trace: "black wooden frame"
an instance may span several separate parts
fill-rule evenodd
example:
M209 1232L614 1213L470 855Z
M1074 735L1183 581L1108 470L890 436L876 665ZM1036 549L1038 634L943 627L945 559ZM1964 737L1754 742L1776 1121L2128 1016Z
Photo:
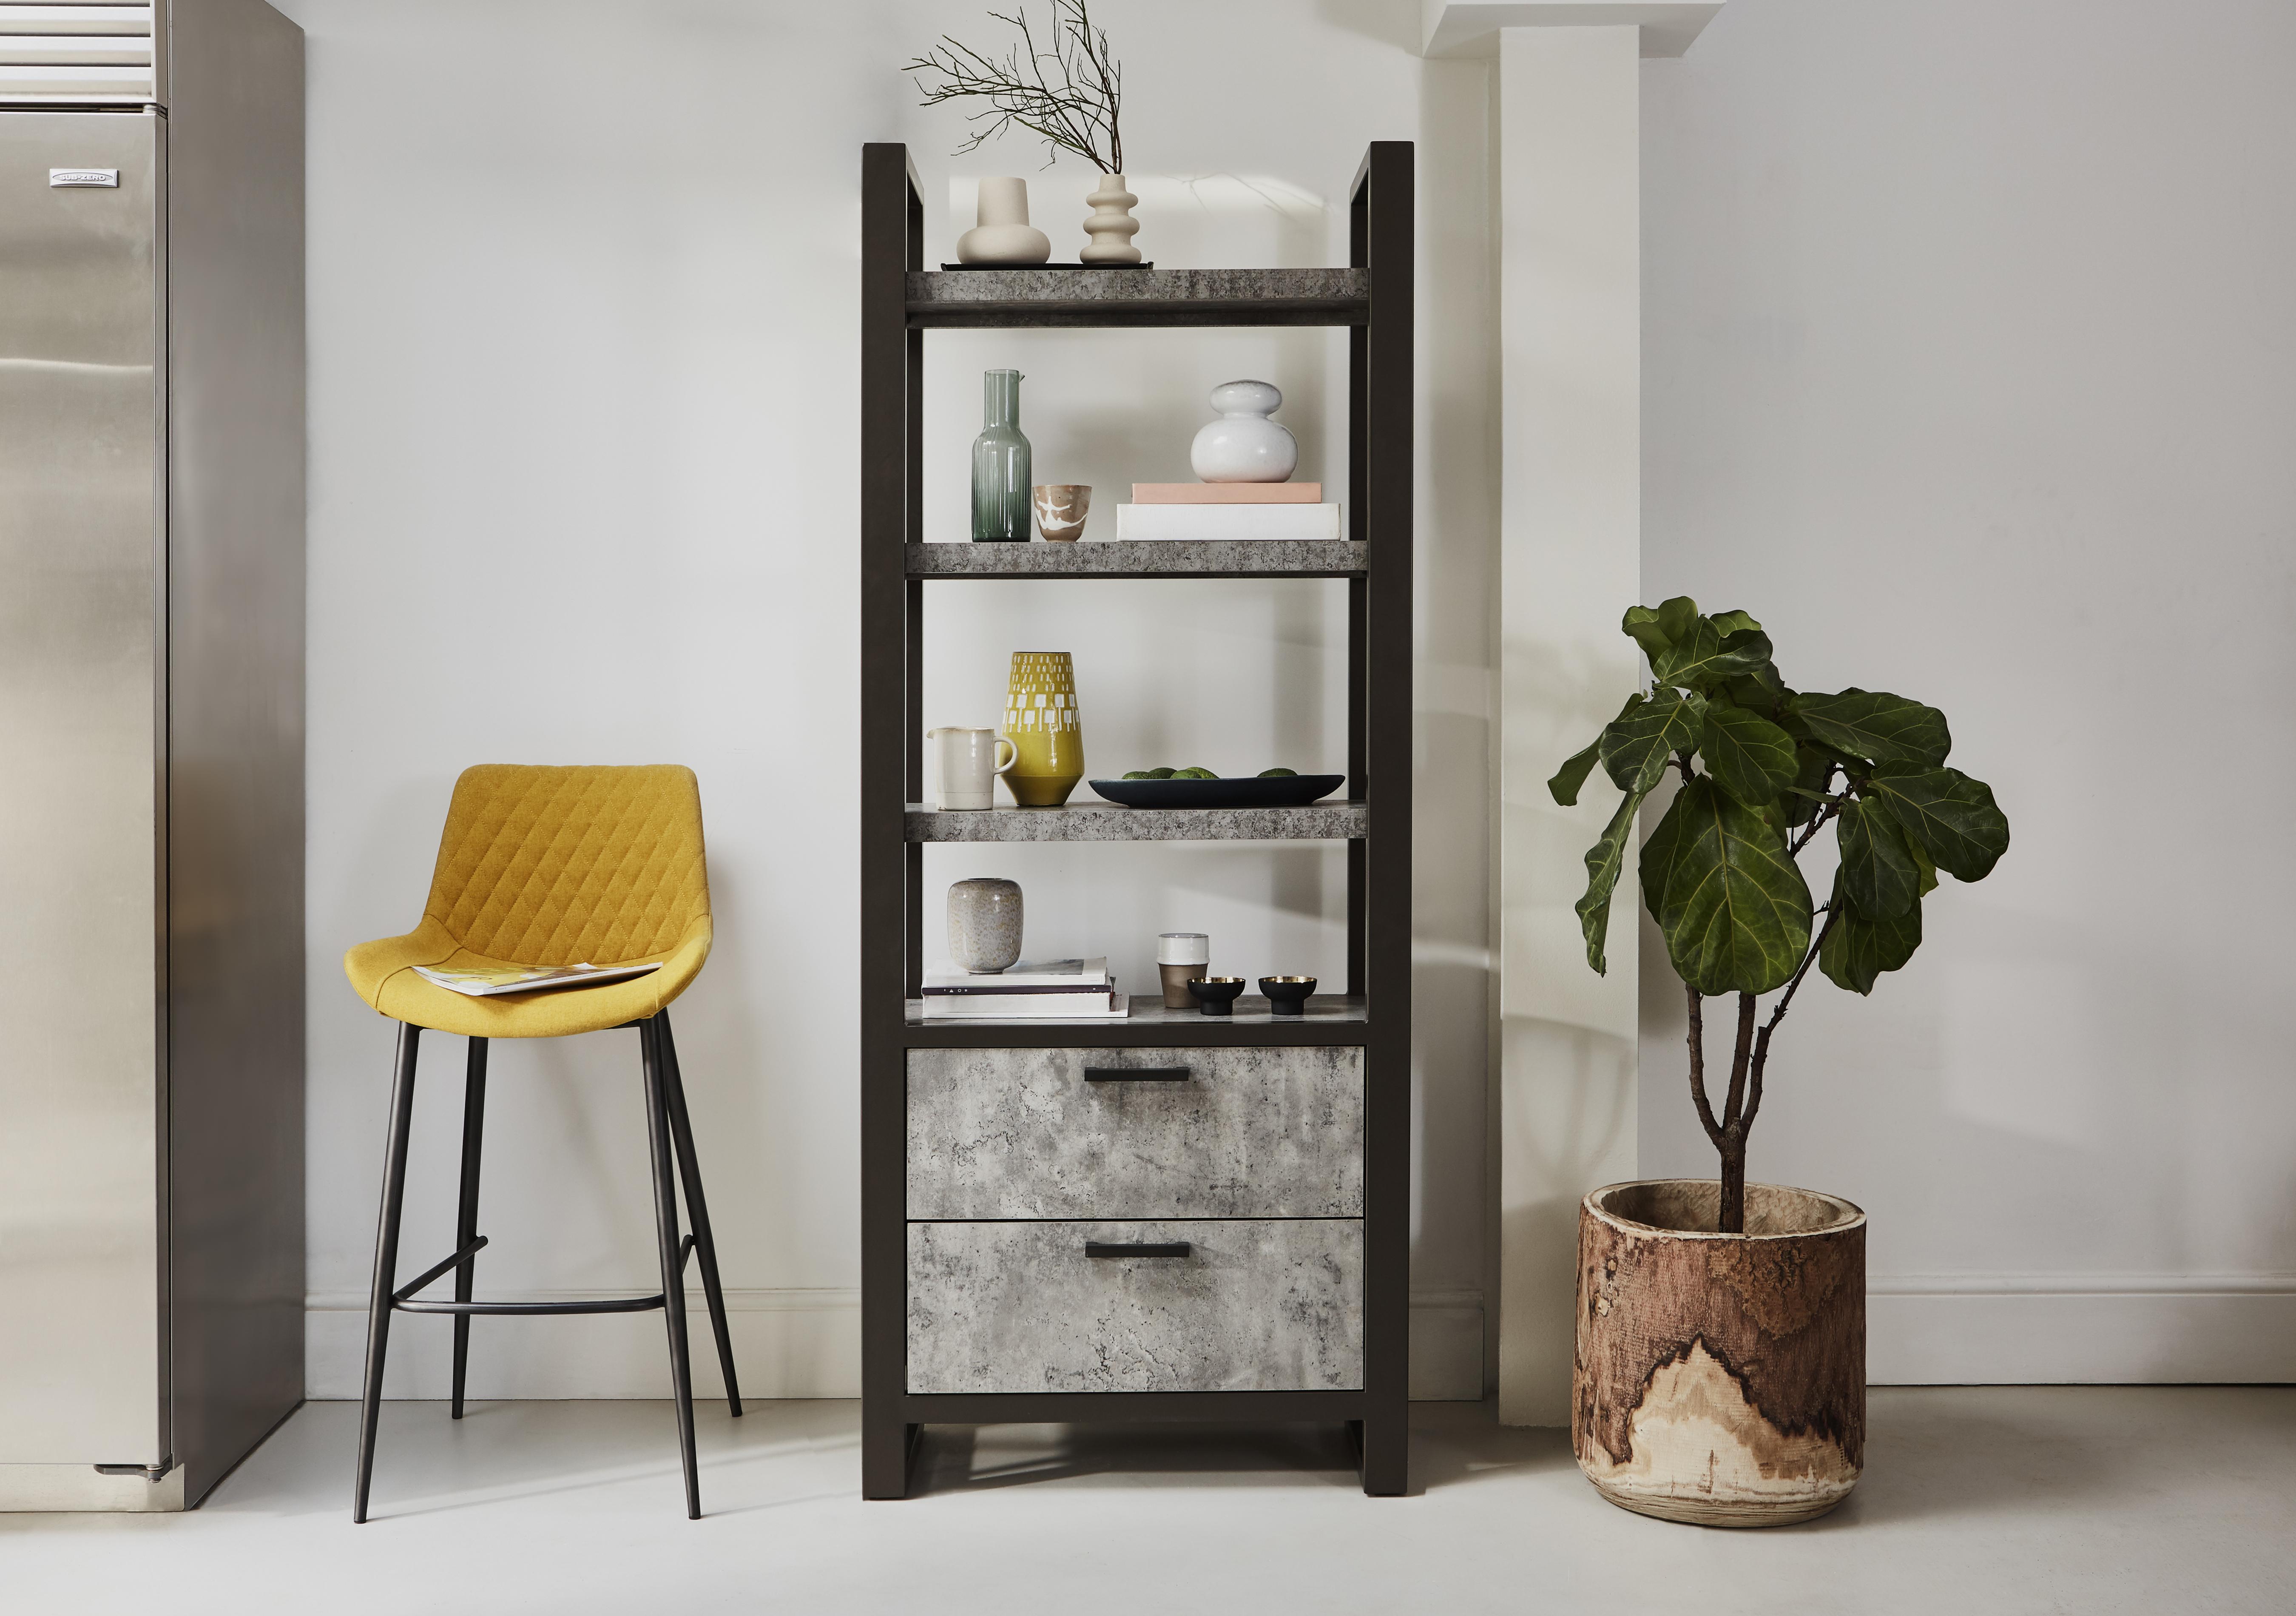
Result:
M1346 1422L1359 1436L1364 1490L1390 1496L1407 1489L1411 1051L1414 152L1411 142L1373 142L1351 188L1351 266L1363 272L1360 294L1193 304L1020 302L950 312L911 301L911 273L923 270L923 208L906 145L866 144L862 160L860 748L863 1492L869 1498L905 1497L918 1432L925 1423L1204 1421L1220 1423ZM1371 805L1370 834L1349 842L1347 1014L1333 1020L1165 1025L925 1024L907 1013L922 967L922 844L906 840L905 805L922 799L921 643L926 577L912 571L908 546L922 538L922 372L925 328L985 324L1039 327L1320 324L1349 328L1349 538L1364 543L1360 566L1274 570L1263 576L1346 577L1349 588L1349 797ZM1354 1391L923 1395L906 1390L906 1055L915 1046L1173 1047L1346 1043L1365 1049L1365 1388Z

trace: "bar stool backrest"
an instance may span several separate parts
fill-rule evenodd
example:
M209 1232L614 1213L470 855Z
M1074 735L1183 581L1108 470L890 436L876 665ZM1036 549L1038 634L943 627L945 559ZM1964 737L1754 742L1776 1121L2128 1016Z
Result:
M481 765L464 770L455 786L425 911L463 947L480 956L543 966L624 962L673 950L694 923L710 915L698 784L692 770L682 766L559 767Z

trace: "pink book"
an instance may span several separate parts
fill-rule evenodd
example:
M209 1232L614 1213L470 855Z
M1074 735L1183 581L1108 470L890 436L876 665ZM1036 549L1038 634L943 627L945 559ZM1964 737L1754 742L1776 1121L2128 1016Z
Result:
M1276 504L1323 503L1321 483L1295 482L1198 482L1191 483L1134 483L1133 501L1144 504Z

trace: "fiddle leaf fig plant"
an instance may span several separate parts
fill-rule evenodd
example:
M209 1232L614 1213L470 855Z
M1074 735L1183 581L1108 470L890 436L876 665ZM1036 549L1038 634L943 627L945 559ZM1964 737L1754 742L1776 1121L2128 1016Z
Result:
M1565 761L1548 783L1557 803L1572 806L1598 764L1623 797L1587 858L1587 889L1577 906L1591 968L1603 973L1609 915L1644 801L1673 771L1680 787L1639 849L1642 895L1687 993L1691 1096L1721 1161L1720 1232L1743 1233L1746 1140L1760 1105L1771 1038L1813 964L1837 986L1866 996L1882 973L1904 967L1922 941L1922 901L1939 886L1939 871L1964 882L1984 879L2009 846L2009 827L1988 785L1945 764L1952 742L1944 713L1903 696L1854 688L1830 694L1795 692L1783 682L1761 625L1740 610L1705 615L1685 596L1627 611L1621 628L1648 658L1652 688L1632 696L1592 744ZM1718 1114L1706 1086L1703 999L1731 995L1738 1001L1728 1086ZM1831 824L1839 858L1826 900L1814 903L1799 857ZM1779 995L1758 1027L1761 995Z

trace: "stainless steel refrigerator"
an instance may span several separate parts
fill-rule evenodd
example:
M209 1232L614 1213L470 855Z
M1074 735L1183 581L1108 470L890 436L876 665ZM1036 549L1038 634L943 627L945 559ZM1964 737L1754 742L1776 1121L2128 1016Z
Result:
M301 1400L304 1382L303 827L304 415L302 34L259 0L173 0L173 4L0 4L0 1508L169 1509L193 1504Z

